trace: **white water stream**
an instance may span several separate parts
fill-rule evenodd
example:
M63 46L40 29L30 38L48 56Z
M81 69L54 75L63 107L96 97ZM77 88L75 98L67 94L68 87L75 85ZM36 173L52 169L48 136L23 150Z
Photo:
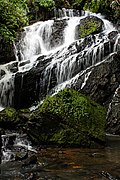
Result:
M33 148L28 140L26 135L25 134L13 133L9 132L11 133L6 133L5 135L1 135L2 141L2 148L1 152L2 156L1 162L4 163L6 162L15 160L19 153L22 155L23 151L24 153L28 153L28 151L30 151L36 153L38 152L34 149Z

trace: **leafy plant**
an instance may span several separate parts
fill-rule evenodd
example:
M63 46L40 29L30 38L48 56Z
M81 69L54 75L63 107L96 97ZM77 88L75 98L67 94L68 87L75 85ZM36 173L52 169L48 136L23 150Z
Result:
M13 41L16 36L16 32L22 28L22 26L26 25L28 23L28 19L26 15L26 14L28 10L27 5L27 1L25 0L0 0L0 25L1 23L0 30L0 35L8 41Z
M52 0L40 0L39 4L41 5L39 6L42 6L50 10L55 7L55 2Z

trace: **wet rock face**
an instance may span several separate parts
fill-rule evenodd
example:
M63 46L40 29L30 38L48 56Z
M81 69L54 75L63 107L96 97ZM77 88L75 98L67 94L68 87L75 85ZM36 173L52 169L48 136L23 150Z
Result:
M111 102L109 106L107 120L107 131L108 133L120 135L120 85L116 90L114 94Z
M15 60L14 49L13 44L9 44L11 43L5 41L4 39L0 37L0 64L2 64L10 62Z
M67 24L66 20L55 20L53 25L52 28L52 33L50 37L51 41L50 39L50 44L51 48L52 48L62 45L64 41L64 30L67 25Z
M27 71L24 75L21 73L17 73L15 79L15 85L14 102L14 107L18 109L25 107L30 107L32 103L38 100L39 98L39 80L40 76L39 72L36 71L38 70L33 69L33 70L28 73Z
M94 45L94 42L97 40L95 35L90 35L83 39L79 39L79 40L73 43L64 51L65 49L59 50L55 53L48 56L42 55L37 59L38 64L29 71L21 73L18 72L15 76L15 81L14 104L14 108L21 108L30 107L35 101L42 100L54 87L60 83L64 82L64 81L73 77L77 74L85 71L83 74L75 84L71 85L77 90L80 91L81 85L84 81L85 77L89 71L92 71L92 73L89 78L89 79L84 88L82 88L83 92L91 97L96 101L102 104L106 104L106 103L112 95L117 87L119 83L119 66L118 55L112 55L109 57L106 57L113 51L115 40L117 38L110 38L110 41L105 41L102 46L104 50L103 51L98 47L95 53L94 48L89 53L86 49ZM101 61L101 59L105 60L100 65L94 66L93 65ZM102 33L99 36L99 40L102 44ZM74 60L70 57L77 54L77 58L76 56ZM91 69L84 71L85 69L89 67L92 66ZM68 65L73 61L72 67ZM51 61L55 62L51 66ZM116 36L112 34L108 36ZM68 59L68 63L66 63L67 57ZM56 64L58 60L60 63ZM62 70L61 63L63 67ZM108 107L108 102L107 105Z
M118 54L114 53L116 54L112 54L110 57L106 58L106 60L99 64L86 70L84 74L80 75L80 76L77 81L73 84L73 88L74 88L79 91L83 92L87 95L89 95L92 99L101 104L104 104L108 109L109 104L116 89L119 86L120 82L120 70L119 72L120 67L120 63L119 59L120 55L118 52Z

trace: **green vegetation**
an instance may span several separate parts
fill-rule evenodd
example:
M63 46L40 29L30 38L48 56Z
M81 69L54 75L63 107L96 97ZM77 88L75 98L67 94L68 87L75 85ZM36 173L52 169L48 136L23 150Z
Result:
M0 127L4 129L11 129L16 128L23 131L28 134L29 137L32 142L38 144L50 145L52 144L65 146L90 147L97 144L103 144L105 141L105 122L106 112L104 108L98 104L92 101L88 98L76 91L71 89L64 89L64 90L53 96L46 98L40 108L32 113L27 109L20 110L16 112L13 108L7 108L0 112Z
M49 18L49 13L54 7L59 8L65 7L81 9L88 10L93 12L105 14L111 18L112 20L117 21L118 18L119 20L120 12L120 4L116 3L119 1L113 0L105 0L107 1L101 0L74 0L76 1L70 0L65 0L67 1L59 0L0 0L0 36L6 40L9 41L14 41L17 32L21 30L23 26L27 25L31 20L43 20ZM46 15L43 14L45 13Z
M106 112L104 108L78 92L75 91L71 89L64 89L64 90L55 95L51 97L47 97L44 101L42 106L39 110L32 114L30 121L31 122L28 129L28 134L32 141L39 143L52 144L56 144L68 146L91 146L91 145L95 140L95 142L99 141L103 142L105 139L105 120Z
M0 127L6 129L11 129L15 126L16 122L16 120L17 114L15 109L11 108L8 108L4 109L4 110L0 112Z
M92 16L89 16L85 18L82 20L81 21L80 25L79 26L80 38L83 38L91 34L93 34L101 32L103 27L103 21L101 19L91 15Z
M41 4L39 5L49 9L50 10L55 7L55 2L52 0L40 0L39 4Z
M90 0L88 4L88 2L85 3L84 8L86 10L88 10L92 12L100 12L101 8L102 5L105 9L106 3L104 0L91 0L91 2Z
M26 15L28 9L26 4L26 0L0 0L0 36L7 40L8 41L13 41L16 36L16 32L22 28L23 26L27 24L28 20L27 16Z
M91 20L92 21L88 21L85 25L81 25L80 28L80 38L82 38L86 37L86 36L91 34L95 32L96 30L97 32L97 26L96 22Z

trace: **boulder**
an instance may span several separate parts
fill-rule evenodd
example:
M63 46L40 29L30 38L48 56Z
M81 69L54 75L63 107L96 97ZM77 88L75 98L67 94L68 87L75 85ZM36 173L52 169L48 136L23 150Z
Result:
M64 89L64 90L55 95L51 97L47 97L44 101L42 105L39 109L32 113L28 123L27 133L32 142L39 144L53 144L67 146L78 146L78 147L82 146L89 147L96 143L101 144L103 145L105 140L105 120L106 112L104 108L78 92L71 89Z
M79 38L83 38L91 34L94 34L99 33L103 30L104 26L104 25L103 21L99 18L95 16L89 15L91 16L87 16L86 18L80 20L80 24L77 26L76 31L77 29L76 33L76 37L77 39Z

